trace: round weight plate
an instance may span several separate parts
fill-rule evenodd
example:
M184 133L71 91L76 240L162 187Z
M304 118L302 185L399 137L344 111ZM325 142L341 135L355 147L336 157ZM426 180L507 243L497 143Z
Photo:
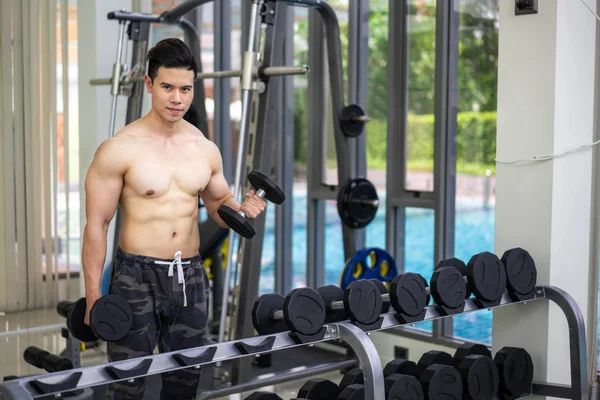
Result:
M384 250L376 247L371 247L359 250L353 256L349 258L341 274L340 286L342 290L347 289L351 282L361 279L378 279L384 282L390 282L397 274L397 267L392 256Z
M458 370L462 378L463 384L463 398L469 400L490 400L494 398L497 393L499 385L499 375L498 370L492 359L482 355L468 355L458 366Z
M394 359L386 364L384 368L383 373L385 377L395 374L409 375L413 376L417 376L417 370L418 372L417 364L413 361L408 360L404 359Z
M368 280L360 280L354 282L344 291L344 304L350 319L350 320L358 322L362 324L369 325L377 321L381 314L382 302L381 295L376 285L372 282Z
M352 118L361 116L365 115L364 111L359 105L355 104L350 104L343 108L341 112L339 117L340 121L340 125L344 134L349 137L356 137L360 135L363 131L364 126L364 122L358 121L353 121Z
M98 338L94 333L90 326L84 323L87 306L86 298L82 297L75 302L71 308L67 317L67 327L72 336L78 340L85 343L94 342L98 340Z
M281 188L270 178L262 172L254 170L249 173L248 178L249 182L255 190L262 189L265 193L263 198L277 205L282 204L285 200L285 195Z
M342 391L346 387L355 384L364 384L364 379L363 372L361 368L354 368L349 371L345 373L339 384L339 387Z
M422 386L414 376L397 374L393 374L385 379L386 393L386 400L423 400L424 396Z
M95 334L100 338L106 341L117 341L124 337L130 331L133 321L133 317L131 308L128 302L119 296L113 295L108 295L100 298L94 303L90 311L90 324Z
M414 273L404 273L396 276L392 281L390 288L390 300L393 307L396 312L412 316L416 316L420 314L426 306L427 295L424 280L421 275Z
M374 186L369 180L362 178L356 178L350 180L347 184L341 187L338 194L337 205L339 215L345 225L353 229L365 228L374 218L378 209L378 198L376 190Z
M463 276L467 276L468 272L467 265L461 260L457 258L451 258L444 260L440 261L435 268L435 270L439 269L439 268L448 266L456 268ZM469 298L472 293L471 284L467 282L467 289L466 293L465 298Z
M453 357L448 353L443 351L435 350L430 350L423 354L419 360L417 366L417 375L420 376L429 366L437 364L442 365L455 366L455 361Z
M255 231L251 224L239 213L231 208L225 205L221 205L218 210L218 214L221 219L233 230L240 235L246 238L251 238L255 235Z
M337 384L327 379L321 378L314 378L309 380L303 384L298 393L298 398L311 399L336 399L340 390Z
M326 314L325 303L317 291L311 288L298 288L291 291L285 298L283 309L285 321L290 330L305 335L313 335L319 332L325 322Z
M456 364L458 364L465 358L470 355L482 355L487 357L492 358L492 354L488 347L482 344L477 344L465 342L457 349L454 355L454 359L456 360Z
M468 263L468 270L467 274L470 288L478 299L488 301L495 301L501 298L506 289L507 278L504 266L495 254L488 252L483 252L473 256Z
M326 316L325 323L340 322L348 319L346 313L344 309L336 310L331 310L328 305L332 303L338 301L343 302L344 297L344 293L342 289L334 285L327 285L320 287L316 290L322 298L326 307Z
M381 280L374 278L370 279L368 279L376 285L379 290L380 294L385 294L389 293L385 285ZM383 301L382 299L382 306L381 313L387 313L389 310L390 305L390 301Z
M457 308L465 302L466 284L462 275L455 267L441 267L433 273L431 280L431 294L437 304L452 308Z
M454 366L436 364L427 368L420 377L425 398L432 399L453 399L458 400L462 399L463 391L463 387L462 380L460 375Z
M534 260L528 252L521 248L515 248L505 252L501 259L506 269L507 281L507 287L509 291L515 292L524 295L531 293L535 289L537 278L537 271Z
M504 347L497 352L494 358L494 362L498 368L500 380L499 391L505 393L518 397L529 391L532 383L534 366L530 355L525 349L513 347Z
M253 326L260 335L267 335L286 331L288 329L284 320L274 321L272 317L273 312L277 310L283 310L285 300L282 295L275 293L261 295L255 302L252 311L252 316Z

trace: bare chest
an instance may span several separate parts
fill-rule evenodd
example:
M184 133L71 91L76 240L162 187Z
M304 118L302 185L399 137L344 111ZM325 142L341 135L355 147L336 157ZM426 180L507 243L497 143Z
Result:
M141 196L148 197L159 197L173 191L183 192L195 196L207 185L211 175L210 165L202 158L201 152L190 149L171 149L167 151L146 146L137 150L125 178L125 185Z

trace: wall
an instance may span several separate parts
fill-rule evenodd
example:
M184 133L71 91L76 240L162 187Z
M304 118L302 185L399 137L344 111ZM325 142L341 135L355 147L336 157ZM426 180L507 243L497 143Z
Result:
M497 158L502 162L561 152L572 147L592 142L596 20L580 1L550 0L539 1L539 14L514 16L514 0L500 0ZM528 249L537 263L538 284L559 286L573 296L585 317L590 307L588 282L595 267L590 256L592 165L592 151L588 148L550 161L509 164L499 163L497 167L496 208L496 253L501 254L510 247L519 246ZM493 343L494 351L507 344L524 346L531 352L535 365L534 380L569 383L568 363L569 359L568 333L564 316L558 308L545 300L522 307L506 307L494 313ZM594 9L596 5L586 1Z

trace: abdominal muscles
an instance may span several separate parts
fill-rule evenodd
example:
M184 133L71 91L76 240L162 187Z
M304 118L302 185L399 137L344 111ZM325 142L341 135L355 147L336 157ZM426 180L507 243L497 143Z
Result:
M184 192L179 189L171 187L167 192L151 189L146 190L144 197L137 195L127 195L125 189L121 201L123 219L120 232L119 242L122 247L127 247L127 251L139 254L171 259L176 251L182 251L184 257L197 254L199 246L198 227L197 223L198 215L198 203L197 196Z

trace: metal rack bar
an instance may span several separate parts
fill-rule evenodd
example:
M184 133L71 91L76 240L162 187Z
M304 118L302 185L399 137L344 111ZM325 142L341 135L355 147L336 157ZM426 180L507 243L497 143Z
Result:
M337 339L344 340L354 351L365 376L365 391L370 399L384 399L383 386L383 373L379 354L366 332L349 322L326 325L325 335L322 339L302 344L296 343L288 332L227 342L179 351L75 369L67 371L29 377L7 382L0 386L0 399L34 398L59 392L39 393L31 383L39 382L51 384L79 377L76 385L65 390L80 389L143 376L157 374L178 369L187 368L269 352ZM532 387L532 394L552 394L552 396L576 399L587 399L589 394L587 371L585 327L583 316L577 304L569 294L555 287L541 286L536 288L534 298L525 301L512 299L508 293L504 294L499 305L487 309L521 304L545 298L557 304L565 314L569 328L571 381L571 387L548 383L535 382ZM381 327L370 332L390 329L404 325L395 320L395 312L383 314ZM143 365L147 366L139 374L127 374L121 379L115 379L108 371L115 368L124 371L138 368ZM426 307L425 321L448 317L440 313L436 305ZM467 299L463 313L481 310L475 299ZM177 357L195 358L205 354L215 354L204 359L181 364ZM271 342L273 344L266 350L259 345ZM250 351L240 351L243 346L250 347ZM272 383L279 382L274 377Z

